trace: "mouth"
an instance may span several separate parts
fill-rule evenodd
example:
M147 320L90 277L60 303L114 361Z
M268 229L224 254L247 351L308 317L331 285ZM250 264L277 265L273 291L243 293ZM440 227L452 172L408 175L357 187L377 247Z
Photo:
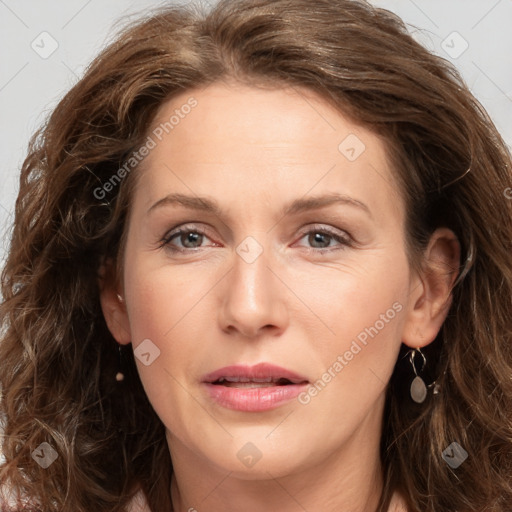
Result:
M254 366L238 365L221 368L205 376L202 381L206 388L211 399L225 408L247 412L260 412L276 408L296 397L309 383L308 379L287 369L266 363L262 363Z
M203 378L203 382L215 385L219 385L231 387L263 387L282 386L308 383L307 378L289 370L278 366L266 363L261 363L253 366L243 365L234 365L221 368L207 375Z
M258 379L256 378L251 379L244 377L234 377L226 376L218 379L211 384L216 385L239 388L260 388L291 385L294 384L298 384L301 382L293 382L286 378L282 378L274 379L270 377Z

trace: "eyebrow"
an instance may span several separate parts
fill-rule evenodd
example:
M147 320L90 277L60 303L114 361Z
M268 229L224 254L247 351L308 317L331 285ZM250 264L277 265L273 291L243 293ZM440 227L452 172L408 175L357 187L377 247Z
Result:
M333 193L329 194L296 199L284 206L280 212L281 216L292 215L306 211L318 209L330 206L336 204L340 204L355 207L366 213L370 218L374 218L368 206L364 203L356 199L346 195ZM155 202L147 211L147 215L159 208L166 206L181 206L186 208L213 214L220 217L224 217L225 213L215 200L205 197L193 196L177 193L172 193Z

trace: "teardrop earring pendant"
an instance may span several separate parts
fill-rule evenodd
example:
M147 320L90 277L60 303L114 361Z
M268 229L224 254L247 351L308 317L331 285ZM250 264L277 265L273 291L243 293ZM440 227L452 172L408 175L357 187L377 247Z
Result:
M423 403L427 396L427 387L424 381L418 374L415 363L415 359L417 351L421 356L423 361L420 372L424 368L426 363L426 359L424 355L420 349L413 349L410 354L410 360L415 376L411 384L410 389L410 395L413 401L417 403Z

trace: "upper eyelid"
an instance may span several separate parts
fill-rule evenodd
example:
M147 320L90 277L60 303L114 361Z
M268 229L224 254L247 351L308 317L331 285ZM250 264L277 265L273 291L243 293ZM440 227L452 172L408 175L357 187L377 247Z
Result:
M204 235L208 235L209 230L196 226L192 223L185 223L187 224L180 225L166 232L162 240L167 240L174 236L183 232L197 232Z
M345 230L324 224L320 223L314 223L312 224L308 224L301 228L300 229L301 232L308 232L316 230L321 231L325 231L333 233L336 232L341 234L342 233L347 235L348 237L348 233Z
M205 234L207 234L209 230L201 227L197 227L195 223L192 222L179 225L165 233L164 239L176 234L182 231L196 231ZM320 223L315 223L311 224L307 224L303 227L299 228L301 232L308 232L315 229L321 231L323 230L333 232L339 232L350 236L348 232L345 230L324 224Z

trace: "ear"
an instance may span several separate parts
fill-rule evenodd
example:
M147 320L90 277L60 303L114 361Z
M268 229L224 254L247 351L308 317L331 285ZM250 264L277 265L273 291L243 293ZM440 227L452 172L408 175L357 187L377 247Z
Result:
M115 267L112 260L109 259L100 264L98 281L100 293L100 302L104 317L109 330L118 343L125 345L131 343L131 335L126 305L123 295L123 291L118 287L115 272Z
M409 306L402 336L402 342L412 348L421 348L432 342L436 337L447 315L452 302L452 288L459 272L460 260L460 245L456 236L452 231L446 228L439 228L432 235L424 255L424 259L421 272L414 277L411 281Z

